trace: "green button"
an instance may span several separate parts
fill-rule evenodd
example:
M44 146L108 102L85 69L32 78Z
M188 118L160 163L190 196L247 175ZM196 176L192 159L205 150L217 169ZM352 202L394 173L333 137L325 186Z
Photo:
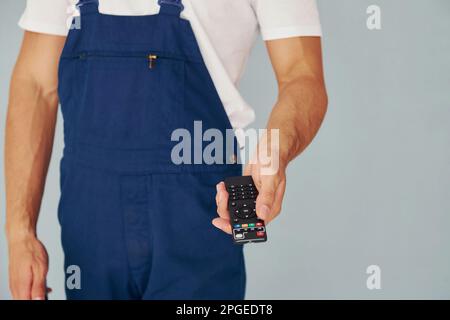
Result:
M250 227L255 227L255 224L253 223L247 225Z

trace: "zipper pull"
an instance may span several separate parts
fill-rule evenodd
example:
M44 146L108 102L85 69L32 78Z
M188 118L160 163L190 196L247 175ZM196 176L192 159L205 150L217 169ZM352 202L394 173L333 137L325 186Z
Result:
M155 62L158 57L158 56L153 54L149 54L148 58L149 62L149 69L151 69L155 66Z

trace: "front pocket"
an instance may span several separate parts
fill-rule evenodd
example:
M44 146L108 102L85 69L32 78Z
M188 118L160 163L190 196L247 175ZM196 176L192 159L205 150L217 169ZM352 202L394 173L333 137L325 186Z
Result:
M80 142L108 147L141 148L147 148L159 143L155 132L163 133L165 129L173 126L174 115L180 112L183 107L184 85L184 58L156 53L87 52L73 57L86 66L79 69L85 72L80 101L76 114L76 119L65 119L65 121L76 121L76 140Z

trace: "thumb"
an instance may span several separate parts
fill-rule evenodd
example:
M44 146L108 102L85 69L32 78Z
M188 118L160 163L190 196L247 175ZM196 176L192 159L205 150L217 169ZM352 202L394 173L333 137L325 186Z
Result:
M263 220L267 220L270 216L273 204L275 200L275 196L276 186L275 179L269 179L262 179L258 197L256 201L256 210L258 217Z
M244 168L243 172L243 176L247 176L251 175L252 171L252 164L247 164Z

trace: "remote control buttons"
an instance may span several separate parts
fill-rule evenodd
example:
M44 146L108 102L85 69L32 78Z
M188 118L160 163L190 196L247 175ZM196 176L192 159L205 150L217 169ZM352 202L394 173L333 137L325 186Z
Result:
M238 243L258 242L262 242L266 240L266 232L264 222L256 216L256 199L258 195L258 191L251 178L252 177L232 177L225 181L229 197L228 207L231 217L231 226L232 228L234 241Z
M230 209L232 214L240 218L245 219L251 218L256 216L256 210L252 205L247 202L241 203L237 203L233 201L233 202L230 203L231 205Z
M258 193L255 187L251 184L245 185L242 184L238 185L231 185L227 187L227 191L229 192L230 198L230 199L234 201L237 200L256 199Z

